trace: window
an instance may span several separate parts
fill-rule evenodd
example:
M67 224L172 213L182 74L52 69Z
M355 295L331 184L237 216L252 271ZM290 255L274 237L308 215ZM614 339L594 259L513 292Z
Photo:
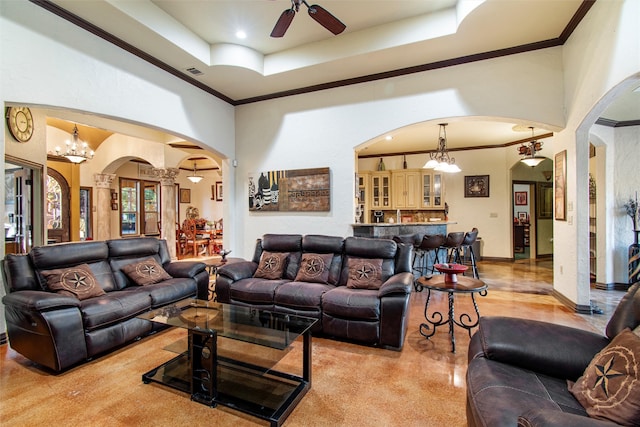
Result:
M62 191L60 183L55 178L50 175L47 175L47 181L46 220L46 226L47 230L58 230L63 228L62 211Z
M139 214L138 215L139 207L138 195L139 191L139 181L135 180L121 178L120 181L121 204L120 208L121 214L121 236L135 235L139 234L138 222Z
M144 182L144 222L145 220L144 231L145 235L159 235L160 233L159 226L160 217L159 198L158 196L159 192L159 186L157 183L149 182Z
M80 240L86 240L93 237L92 234L91 209L92 193L91 187L80 187Z
M146 235L160 235L160 210L159 183L155 182L121 178L120 183L121 236Z

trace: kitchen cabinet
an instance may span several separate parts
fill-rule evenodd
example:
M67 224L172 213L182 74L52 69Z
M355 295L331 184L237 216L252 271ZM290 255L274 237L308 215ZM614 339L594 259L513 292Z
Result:
M363 217L368 218L371 211L404 209L405 210L443 210L445 206L444 193L444 181L442 172L423 169L403 169L401 170L363 172L358 174L358 192L359 202L364 213Z
M391 171L392 183L392 209L420 209L421 181L421 174L419 170L397 170Z
M441 172L426 170L422 170L421 175L422 180L421 185L421 209L444 209L445 202L444 199L444 180Z
M370 187L370 174L365 172L366 173L358 173L358 194L359 216L361 223L365 222L365 219L370 217L370 213L369 198L368 190Z
M371 210L384 210L391 209L391 174L387 170L382 172L371 172L370 177L370 187L369 206Z

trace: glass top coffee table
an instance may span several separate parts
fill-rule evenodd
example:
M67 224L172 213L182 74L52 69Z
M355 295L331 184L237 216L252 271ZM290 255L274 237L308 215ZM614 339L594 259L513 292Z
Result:
M194 401L214 407L220 404L268 421L273 426L280 426L311 386L311 326L318 320L289 314L283 314L252 308L194 299L189 299L142 314L140 318L188 330L188 349L172 359L143 375L142 380L146 383L155 382L188 393ZM292 350L292 344L302 336L302 375L282 372L274 369L278 362Z

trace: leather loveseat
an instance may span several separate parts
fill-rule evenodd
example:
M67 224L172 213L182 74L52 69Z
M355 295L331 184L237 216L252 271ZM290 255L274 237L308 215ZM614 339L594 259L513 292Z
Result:
M612 410L617 415L623 412L618 399L626 396L626 385L633 384L637 399L639 390L638 379L622 380L622 370L615 363L625 364L628 353L607 368L608 372L597 374L600 360L610 360L612 354L620 349L618 338L625 335L634 337L632 332L640 323L640 282L630 288L618 305L606 327L606 336L579 329L545 322L505 317L484 317L480 319L478 331L472 337L468 351L469 364L467 374L467 422L469 426L488 426L492 427L513 426L561 426L565 427L614 426L618 424L598 414L598 418L591 417L585 408L569 390L568 379L573 385L588 377L589 390L583 396L593 394L593 406L587 403L589 410ZM639 425L640 417L636 411L635 421L625 425ZM635 368L626 364L625 368L638 373L638 359ZM587 377L584 371L590 372L592 368L595 375ZM638 411L638 400L631 404ZM621 384L620 393L614 390ZM607 393L605 398L597 393Z
M60 371L150 333L157 327L152 322L135 317L144 312L189 297L207 297L209 277L202 262L171 262L166 241L153 238L137 238L67 243L36 247L26 255L7 255L3 261L3 276L6 292L3 300L9 341L12 348L32 361L56 371ZM80 299L62 289L57 292L52 291L47 280L57 273L59 278L71 273L79 288L89 282L100 295ZM146 265L152 258L161 268L152 269L151 274L164 270L161 282L138 286L122 270L134 265ZM90 270L91 281L85 277L86 265ZM60 278L56 283L64 283Z
M411 268L412 246L401 244L385 239L315 235L268 234L257 240L252 260L229 264L219 269L216 284L216 294L219 302L241 305L314 318L318 320L312 332L316 334L399 350L403 347L407 327L409 312L409 301L413 279ZM267 279L256 277L266 254L284 255L285 268L280 277ZM370 286L365 279L362 285L353 283L354 268L358 262L362 266L378 264L379 284ZM323 280L309 279L301 280L300 275L307 270L314 270L320 264L325 265ZM359 271L366 276L366 267ZM375 283L373 275L369 282Z

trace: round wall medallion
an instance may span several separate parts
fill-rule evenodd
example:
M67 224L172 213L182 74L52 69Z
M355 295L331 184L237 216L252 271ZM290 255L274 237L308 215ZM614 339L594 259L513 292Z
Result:
M34 126L33 117L31 111L26 107L8 107L6 116L9 130L12 136L19 142L26 142L33 136Z

